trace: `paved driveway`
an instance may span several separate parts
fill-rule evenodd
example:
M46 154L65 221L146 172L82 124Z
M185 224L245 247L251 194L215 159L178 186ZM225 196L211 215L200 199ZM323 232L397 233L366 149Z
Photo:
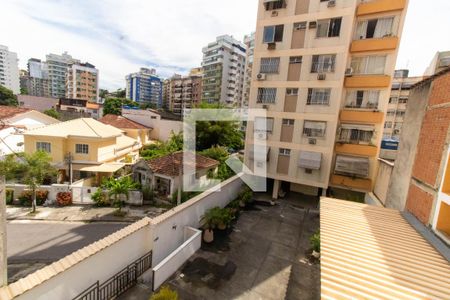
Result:
M10 281L14 281L48 264L58 260L69 254L94 242L128 225L124 223L94 223L90 224L80 223L44 222L18 221L7 224L7 240L8 270Z

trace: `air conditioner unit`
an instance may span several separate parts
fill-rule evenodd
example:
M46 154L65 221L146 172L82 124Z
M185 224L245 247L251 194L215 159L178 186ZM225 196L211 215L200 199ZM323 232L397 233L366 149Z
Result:
M305 169L305 173L308 174L312 174L313 170L311 169Z
M275 50L276 48L276 43L274 42L270 43L267 44L267 49L270 50Z
M278 11L272 11L272 15L271 13L272 17L274 17L278 16Z
M308 141L309 144L312 145L316 145L317 141L316 139L312 138L311 137Z
M266 132L256 132L255 135L257 139L262 140L266 140L267 138L268 137Z
M325 80L326 78L326 74L324 73L319 73L317 77L318 80Z
M266 80L266 74L260 73L258 74L257 75L257 80L261 81Z
M327 5L330 9L330 7L335 7L336 5L336 0L329 0Z
M349 77L353 75L353 68L347 68L345 72L345 76Z
M317 28L317 22L315 21L310 21L309 24L309 29Z
M269 109L269 106L267 105L263 105L262 108L265 109Z

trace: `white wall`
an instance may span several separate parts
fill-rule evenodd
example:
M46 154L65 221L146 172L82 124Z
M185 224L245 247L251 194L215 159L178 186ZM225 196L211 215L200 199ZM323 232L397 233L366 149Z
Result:
M221 191L219 192L213 188L176 207L162 215L152 219L152 224L154 228L153 265L155 266L161 262L165 257L179 247L184 241L184 227L200 228L200 220L206 210L217 206L224 207L231 201L236 198L243 185L242 179L237 175L220 184Z

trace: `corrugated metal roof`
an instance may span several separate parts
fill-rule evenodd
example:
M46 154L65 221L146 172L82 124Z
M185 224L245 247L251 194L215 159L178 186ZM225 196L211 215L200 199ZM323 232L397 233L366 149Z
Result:
M328 198L322 198L321 203L321 299L450 299L450 265L402 216L398 211Z

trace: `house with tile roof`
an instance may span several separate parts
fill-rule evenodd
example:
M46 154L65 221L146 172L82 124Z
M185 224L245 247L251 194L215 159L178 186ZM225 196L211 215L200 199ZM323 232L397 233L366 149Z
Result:
M123 131L110 125L104 124L91 118L81 118L30 130L24 132L24 145L26 153L32 153L39 150L48 152L51 156L53 162L59 170L59 182L73 182L79 179L89 178L94 185L100 183L103 177L108 177L125 166L135 163L139 158L139 151L143 145L138 141L125 135Z
M14 153L19 153L24 151L24 139L22 134L24 130L36 128L52 124L61 122L38 111L22 107L0 106L0 157Z
M169 197L180 188L182 176L192 182L195 180L200 182L200 184L206 184L209 171L215 172L219 164L219 162L213 159L197 154L192 153L190 152L186 154L188 160L184 161L184 153L180 151L162 157L149 160L141 160L133 166L133 174L134 180L142 184L142 186L150 186L154 192L164 197ZM195 168L195 173L186 174L183 166L183 162Z
M99 119L99 121L105 124L113 126L125 132L126 135L139 141L141 144L146 145L151 144L152 142L150 135L152 128L139 123L129 119L123 116L108 114Z

